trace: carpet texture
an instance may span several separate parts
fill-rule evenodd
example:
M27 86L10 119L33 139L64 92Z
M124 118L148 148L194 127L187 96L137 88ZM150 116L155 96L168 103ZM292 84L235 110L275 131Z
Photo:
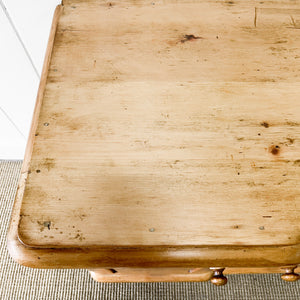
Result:
M120 283L116 284L112 283L98 283L92 280L87 270L48 270L32 269L20 266L11 259L6 248L6 239L7 231L14 199L17 187L20 170L22 161L0 161L0 199L1 219L0 226L1 242L0 257L1 261L0 278L0 299L11 300L18 299L81 299L169 299L224 299L228 300L233 299L249 299L254 300L258 299L265 300L270 299L283 300L294 299L292 300L300 299L300 281L293 283L288 283L281 280L279 274L273 275L264 274L256 275L232 275L228 276L228 284L223 287L215 287L210 282L188 283Z

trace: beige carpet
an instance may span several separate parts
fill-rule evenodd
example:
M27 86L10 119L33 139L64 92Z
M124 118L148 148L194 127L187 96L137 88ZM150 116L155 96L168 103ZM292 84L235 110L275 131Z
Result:
M30 269L19 265L13 262L6 249L6 238L7 230L21 166L21 161L0 161L0 190L1 220L0 224L1 232L1 256L0 285L0 299L19 299L93 299L212 299L249 299L253 300L260 299L266 300L267 299L300 299L300 280L296 283L287 283L281 280L279 275L236 275L228 276L229 281L227 285L223 287L216 287L209 283L138 283L116 284L107 284L97 283L93 281L86 270L46 270Z

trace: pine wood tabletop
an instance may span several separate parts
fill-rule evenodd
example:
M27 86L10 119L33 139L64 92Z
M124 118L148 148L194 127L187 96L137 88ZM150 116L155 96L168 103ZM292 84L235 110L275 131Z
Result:
M8 241L10 251L15 259L26 265L41 267L177 267L208 266L251 267L275 267L300 263L299 209L300 153L300 103L299 99L300 13L296 6L285 1L179 1L70 1L58 7L55 14L32 126L15 205Z

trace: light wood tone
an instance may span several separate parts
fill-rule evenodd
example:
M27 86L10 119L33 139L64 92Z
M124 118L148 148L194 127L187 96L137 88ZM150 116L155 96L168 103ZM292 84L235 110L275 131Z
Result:
M115 269L101 269L90 271L90 273L93 279L99 282L167 282L190 281L207 281L211 279L212 273L209 269L204 268L200 268L195 271L190 273L191 269L185 268L164 268L166 269L158 268L149 269L137 268L119 268Z
M24 246L19 239L18 234L18 226L20 219L20 213L27 177L29 172L30 162L37 125L46 85L48 76L48 71L50 63L54 42L58 21L63 9L62 5L58 5L55 10L54 14L46 51L45 56L36 102L34 110L32 122L23 162L17 191L12 212L9 229L8 231L7 242L8 249L11 255L14 259L22 264L26 264L31 260L36 261L41 258L35 253L24 247ZM45 255L49 256L49 252Z
M108 269L99 269L91 270L90 273L93 279L99 282L155 282L188 281L207 281L212 279L213 274L213 270L208 268L146 268L112 268ZM225 268L224 273L225 275L234 274L242 274L249 273L247 274L268 273L284 273L286 269L282 268ZM296 269L296 270L300 271L300 268Z
M150 267L210 267L214 264L225 266L275 266L295 264L300 262L299 239L299 132L299 70L297 63L300 48L297 27L297 10L292 23L284 10L294 8L285 2L275 4L267 1L263 10L256 9L253 1L237 2L233 5L215 1L167 1L153 5L149 2L116 1L112 3L100 1L67 1L58 11L54 24L60 15L57 29L53 28L54 45L50 42L30 138L24 164L9 236L9 248L14 258L25 265L39 267Z

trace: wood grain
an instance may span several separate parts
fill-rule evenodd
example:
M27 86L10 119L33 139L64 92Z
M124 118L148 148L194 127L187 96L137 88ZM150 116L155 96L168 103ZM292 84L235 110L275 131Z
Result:
M238 1L233 4L216 1L166 1L162 3L123 1L64 1L56 29L52 31L54 42L47 59L23 170L24 175L17 198L11 233L12 252L27 265L37 266L36 256L45 258L44 264L52 267L50 257L57 254L56 266L66 266L66 253L75 255L69 258L69 266L76 266L75 260L80 256L84 267L92 266L91 257L96 260L96 266L149 266L153 254L157 259L153 264L159 266L212 266L213 261L220 266L265 266L300 263L299 208L300 150L299 143L300 123L299 80L300 70L297 64L300 53L297 25L297 9L293 13L294 24L287 14L296 7L285 2L275 3L266 1L264 7L251 1ZM131 261L135 254L125 253L131 247L145 252L138 261ZM119 257L109 257L109 250L123 252ZM23 246L16 246L16 235Z
M209 269L202 268L198 269L193 273L191 269L177 268L168 268L164 269L160 268L147 269L137 268L120 268L116 269L101 269L89 271L93 279L99 282L167 282L190 281L207 281L211 279L212 273Z
M183 268L147 268L149 269L141 268L118 268L114 269L113 268L109 269L101 269L91 270L90 273L93 279L99 282L164 282L193 281L191 282L207 281L211 279L213 275L213 271L208 268L197 268L193 269ZM242 274L246 273L250 274L265 273L283 273L285 270L278 268L257 268L259 269L251 268L226 268L224 272L225 275L230 274Z

